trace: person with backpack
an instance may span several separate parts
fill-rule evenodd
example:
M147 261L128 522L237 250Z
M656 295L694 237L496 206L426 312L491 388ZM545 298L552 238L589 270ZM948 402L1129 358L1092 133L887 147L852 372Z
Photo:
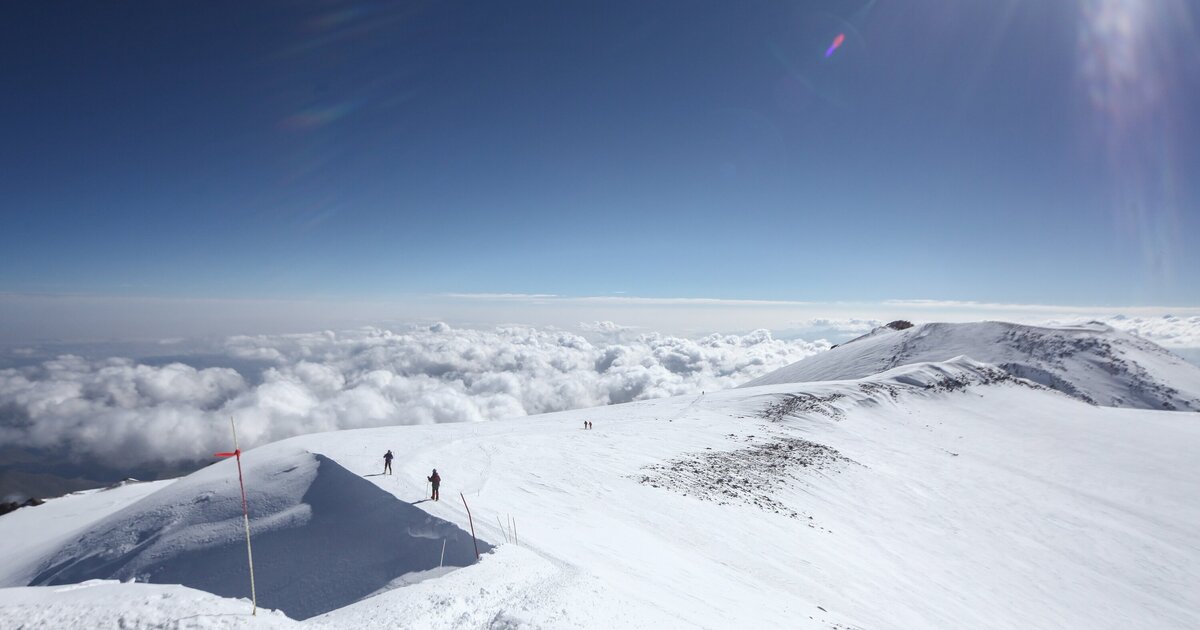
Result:
M427 480L431 483L432 489L432 493L431 500L438 501L439 499L439 487L441 479L436 469L433 469L431 476L427 477Z
M392 463L393 455L389 448L383 457L385 462L384 474L392 474Z

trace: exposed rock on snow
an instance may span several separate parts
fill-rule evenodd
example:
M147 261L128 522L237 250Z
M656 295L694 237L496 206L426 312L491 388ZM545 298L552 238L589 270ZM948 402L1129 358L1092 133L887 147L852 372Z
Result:
M823 396L808 394L783 394L780 400L769 404L762 410L761 416L769 420L778 422L788 417L810 413L816 413L837 420L842 418L844 414L841 410L829 403L845 397L843 393L836 392Z
M35 507L44 504L44 500L37 498L30 498L22 502L13 501L9 502L0 502L0 516L24 507Z
M753 505L763 510L796 518L800 516L799 512L776 499L773 491L785 484L800 479L803 473L836 469L836 465L850 461L835 449L800 438L776 437L750 447L727 451L690 453L670 462L648 466L637 478L641 484L670 490L720 504L741 503Z

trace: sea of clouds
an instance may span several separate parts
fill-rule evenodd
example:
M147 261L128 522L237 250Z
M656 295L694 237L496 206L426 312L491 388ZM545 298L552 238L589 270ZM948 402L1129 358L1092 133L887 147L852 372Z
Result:
M1200 348L1200 316L1180 316L1168 315L1157 317L1131 317L1118 315L1101 320L1117 328L1141 336L1169 349L1179 349L1190 350Z
M88 359L72 354L0 371L0 444L27 449L46 449L73 459L119 467L162 465L206 459L215 451L228 450L228 417L235 416L244 448L300 434L351 428L451 422L473 422L694 393L732 387L830 347L826 341L780 340L764 329L741 335L712 335L697 339L634 331L608 322L580 325L588 337L559 330L507 327L486 330L456 329L443 324L398 332L378 328L290 335L238 336L225 340L223 350L232 365L265 365L258 374L226 367L196 368L181 362L153 365L126 358Z
M741 335L717 334L695 339L640 331L608 322L579 324L580 334L562 330L511 326L483 330L452 328L444 324L395 330L376 328L288 335L237 336L221 340L216 359L174 361L97 358L68 353L0 370L0 446L45 451L71 461L121 468L168 466L209 459L212 452L228 449L228 420L235 416L246 448L310 432L392 425L482 421L722 389L737 385L829 348L829 342L778 339L765 329ZM1097 319L1159 343L1200 364L1200 317L1108 317ZM843 340L881 324L871 319L821 320L800 321L795 329ZM1070 318L1047 323L1077 323L1091 318Z

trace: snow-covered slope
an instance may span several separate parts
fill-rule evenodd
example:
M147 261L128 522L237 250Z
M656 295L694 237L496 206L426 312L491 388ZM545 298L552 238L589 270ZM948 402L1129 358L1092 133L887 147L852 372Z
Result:
M442 539L447 540L444 561L450 567L464 566L475 560L470 534L380 490L376 485L323 456L283 445L264 457L247 457L245 469L250 501L255 507L254 533L259 559L256 573L259 601L300 620L359 600L399 578L439 569ZM238 483L223 466L212 466L185 477L76 533L70 542L13 576L16 581L36 585L62 585L97 579L114 579L184 585L220 595L241 595L248 587L241 501ZM312 573L312 566L323 567L319 574Z
M1200 411L1200 368L1190 364L1153 343L1100 323L1069 327L1037 327L999 322L974 323L930 323L897 331L883 326L869 334L746 383L743 387L786 383L857 379L910 363L944 361L960 355L998 366L1017 377L1029 379L1089 402L1105 406Z
M248 452L256 568L284 565L288 579L271 587L260 581L260 602L273 587L283 602L303 591L311 609L329 611L302 622L311 627L522 628L968 628L1196 628L1200 619L1200 534L1188 524L1200 522L1200 414L1092 406L967 358L910 365L859 381L775 385L486 423L373 429L303 436ZM0 538L38 551L16 565L0 561L0 585L17 586L48 577L97 577L110 562L113 576L203 582L218 572L230 595L247 595L244 571L198 559L236 537L236 470L224 461L145 496L129 496L124 508L42 538L42 522L70 512L71 496L0 518ZM471 529L459 492L469 501L476 535L496 548L475 564L413 584L424 547L388 556L388 549L411 535L439 544ZM176 617L148 605L145 584L108 584L105 600L81 602L102 616L127 607L126 625L148 627L194 613L192 590L177 593L192 604ZM61 620L78 613L47 587L0 589L0 627L20 627L30 600L56 605ZM378 555L383 584L372 598L339 586ZM436 466L443 476L442 502L422 502L425 475ZM396 476L376 476L387 448L397 453ZM271 545L271 536L289 536L287 545ZM221 617L254 626L247 617Z
M280 630L297 630L301 625L277 611L259 610L257 616L250 616L246 603L224 598L183 586L124 583L113 581L94 580L83 583L54 587L35 587L0 589L0 618L5 629L102 629L139 630L162 629L183 630L250 628Z

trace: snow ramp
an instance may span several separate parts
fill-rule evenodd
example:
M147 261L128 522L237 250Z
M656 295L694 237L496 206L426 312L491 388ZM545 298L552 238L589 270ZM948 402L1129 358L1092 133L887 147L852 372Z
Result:
M400 500L323 455L267 447L255 451L243 460L247 473L258 605L278 609L295 619L303 619L345 606L396 584L414 581L423 572L438 569L445 540L445 566L463 567L476 561L472 536L454 524L432 516L416 506ZM186 586L226 597L249 597L244 534L236 472L230 460L196 472L102 520L45 560L30 585L59 585L94 579L114 579ZM492 548L480 540L480 552Z

